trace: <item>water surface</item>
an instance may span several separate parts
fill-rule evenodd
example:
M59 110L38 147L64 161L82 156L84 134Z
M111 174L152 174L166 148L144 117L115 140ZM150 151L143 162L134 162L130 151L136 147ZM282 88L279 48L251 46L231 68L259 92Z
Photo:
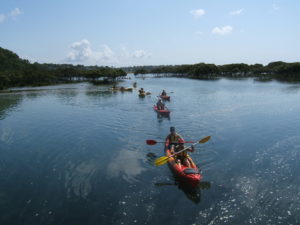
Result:
M0 94L0 224L87 224L178 224L182 225L199 224L295 224L300 223L300 131L300 102L300 84L269 82L256 82L252 79L236 80L223 79L212 81L172 78L158 78L146 77L127 80L119 85L130 87L135 80L139 86L153 94L142 99L138 98L137 90L130 92L110 92L108 86L96 86L84 83L22 89L16 92ZM167 166L155 167L152 163L153 158L163 156L163 146L159 144L150 147L145 144L145 139L163 140L166 136L170 126L175 126L186 140L196 141L208 135L213 136L209 142L197 147L192 157L202 170L204 184L197 190L187 190L175 181ZM171 101L166 103L171 112L170 118L159 118L152 108L158 94L163 89L170 93Z

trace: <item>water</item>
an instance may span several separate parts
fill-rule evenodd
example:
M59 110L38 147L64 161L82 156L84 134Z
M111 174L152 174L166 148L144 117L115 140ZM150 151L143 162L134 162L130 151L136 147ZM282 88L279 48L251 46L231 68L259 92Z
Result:
M293 84L273 82L256 82L252 79L238 80L221 79L214 81L207 81L173 78L155 78L125 80L121 85L130 87L135 80L139 86L153 94L142 99L138 98L137 90L122 93L109 91L109 86L95 86L85 83L22 89L16 92L0 94L0 224L20 224L25 225L46 224L92 224L178 224L182 225L199 224L300 224L300 194L300 123L299 114L300 84ZM210 141L197 147L195 152L191 155L202 170L203 182L199 189L190 190L177 183L166 165L156 167L151 163L155 157L163 156L163 145L146 146L145 139L163 140L167 134L170 126L175 126L186 140L196 141L208 135L212 136ZM163 88L171 93L171 101L166 103L171 111L170 118L159 118L151 107L156 101L156 96Z

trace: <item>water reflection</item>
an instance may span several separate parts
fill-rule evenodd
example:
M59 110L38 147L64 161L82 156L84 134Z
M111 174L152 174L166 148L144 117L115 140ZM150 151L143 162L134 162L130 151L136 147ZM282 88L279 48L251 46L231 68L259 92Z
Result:
M55 92L56 97L58 97L58 98L62 103L66 105L70 105L72 106L76 105L76 98L78 95L78 90L76 89L60 89Z
M167 116L161 115L157 113L157 120L160 124L161 123L165 120L170 121L171 120L170 115Z
M11 112L16 110L22 101L23 99L23 95L21 94L0 94L0 120L6 119L4 118Z
M107 171L107 175L112 178L117 177L121 177L128 182L131 183L136 181L136 176L140 174L144 171L147 170L141 166L140 162L143 158L142 154L137 152L124 149L118 152L117 156L113 158L111 162L109 163Z
M191 186L185 183L178 181L174 176L174 183L155 183L155 186L159 187L166 186L175 186L184 193L187 198L194 203L197 204L201 202L201 190L210 189L212 183L205 181L200 182L198 186L194 187Z
M74 163L69 162L67 166L67 169L65 173L65 186L67 193L67 197L69 198L74 195L79 197L86 198L90 193L92 189L92 179L98 167L98 162L94 161L86 162L88 161L84 161L79 164L78 165Z
M282 90L284 93L295 94L299 92L300 90L300 85L291 85L293 86L289 86L287 87L282 89Z

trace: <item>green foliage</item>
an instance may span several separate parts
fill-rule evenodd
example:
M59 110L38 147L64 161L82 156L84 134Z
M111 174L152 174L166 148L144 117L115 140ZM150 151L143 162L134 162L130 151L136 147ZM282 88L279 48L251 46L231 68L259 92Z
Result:
M8 50L4 49L0 47L0 89L15 86L43 85L50 84L65 82L69 82L73 80L73 78L80 78L93 81L100 78L103 79L115 79L118 77L126 76L126 73L122 69L106 67L76 65L76 66L68 64L43 64L35 63L31 64L26 60L21 59L14 53Z
M138 69L134 71L134 75L143 74L145 74L149 72L145 69Z
M202 79L214 79L220 76L225 77L256 77L264 79L272 78L289 81L300 81L300 62L291 63L287 63L280 61L270 63L266 66L259 64L249 65L242 63L229 64L217 66L213 64L200 63L191 65L176 65L154 66L143 66L119 68L77 65L63 64L48 64L30 63L26 60L21 59L18 55L10 51L0 47L0 89L14 86L43 85L65 82L69 82L77 78L78 78L90 81L94 83L103 83L112 81L119 77L126 76L126 72L134 72L135 75L140 74L152 73L157 74L171 74Z

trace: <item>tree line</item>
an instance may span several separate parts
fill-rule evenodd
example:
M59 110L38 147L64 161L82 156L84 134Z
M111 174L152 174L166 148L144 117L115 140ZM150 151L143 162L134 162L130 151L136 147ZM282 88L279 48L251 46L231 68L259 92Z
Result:
M11 51L0 47L0 89L17 86L31 86L52 84L85 80L95 83L106 83L113 82L119 77L126 76L126 73L143 74L151 73L151 74L179 76L201 79L215 79L221 77L231 77L235 78L244 77L273 78L284 81L300 81L300 62L291 63L281 62L283 61L272 62L265 66L261 64L255 64L251 65L240 63L221 65L209 64L203 63L179 65L144 66L126 67L120 68L63 64L31 63L27 60L22 59L16 54Z
M6 49L0 48L0 89L11 87L20 86L32 86L52 84L76 81L85 80L93 82L101 82L105 83L112 82L119 77L126 76L126 72L119 68L106 67L90 66L76 65L66 64L47 64L31 63L27 60L22 59L16 54Z
M288 63L280 61L276 62L272 62L265 66L261 64L255 64L251 65L240 63L221 65L209 64L203 63L183 65L176 65L158 66L153 68L141 67L137 68L134 72L135 75L142 74L152 73L153 74L169 74L187 77L203 79L212 79L220 77L249 77L270 78L274 78L279 80L292 81L300 81L300 62Z

